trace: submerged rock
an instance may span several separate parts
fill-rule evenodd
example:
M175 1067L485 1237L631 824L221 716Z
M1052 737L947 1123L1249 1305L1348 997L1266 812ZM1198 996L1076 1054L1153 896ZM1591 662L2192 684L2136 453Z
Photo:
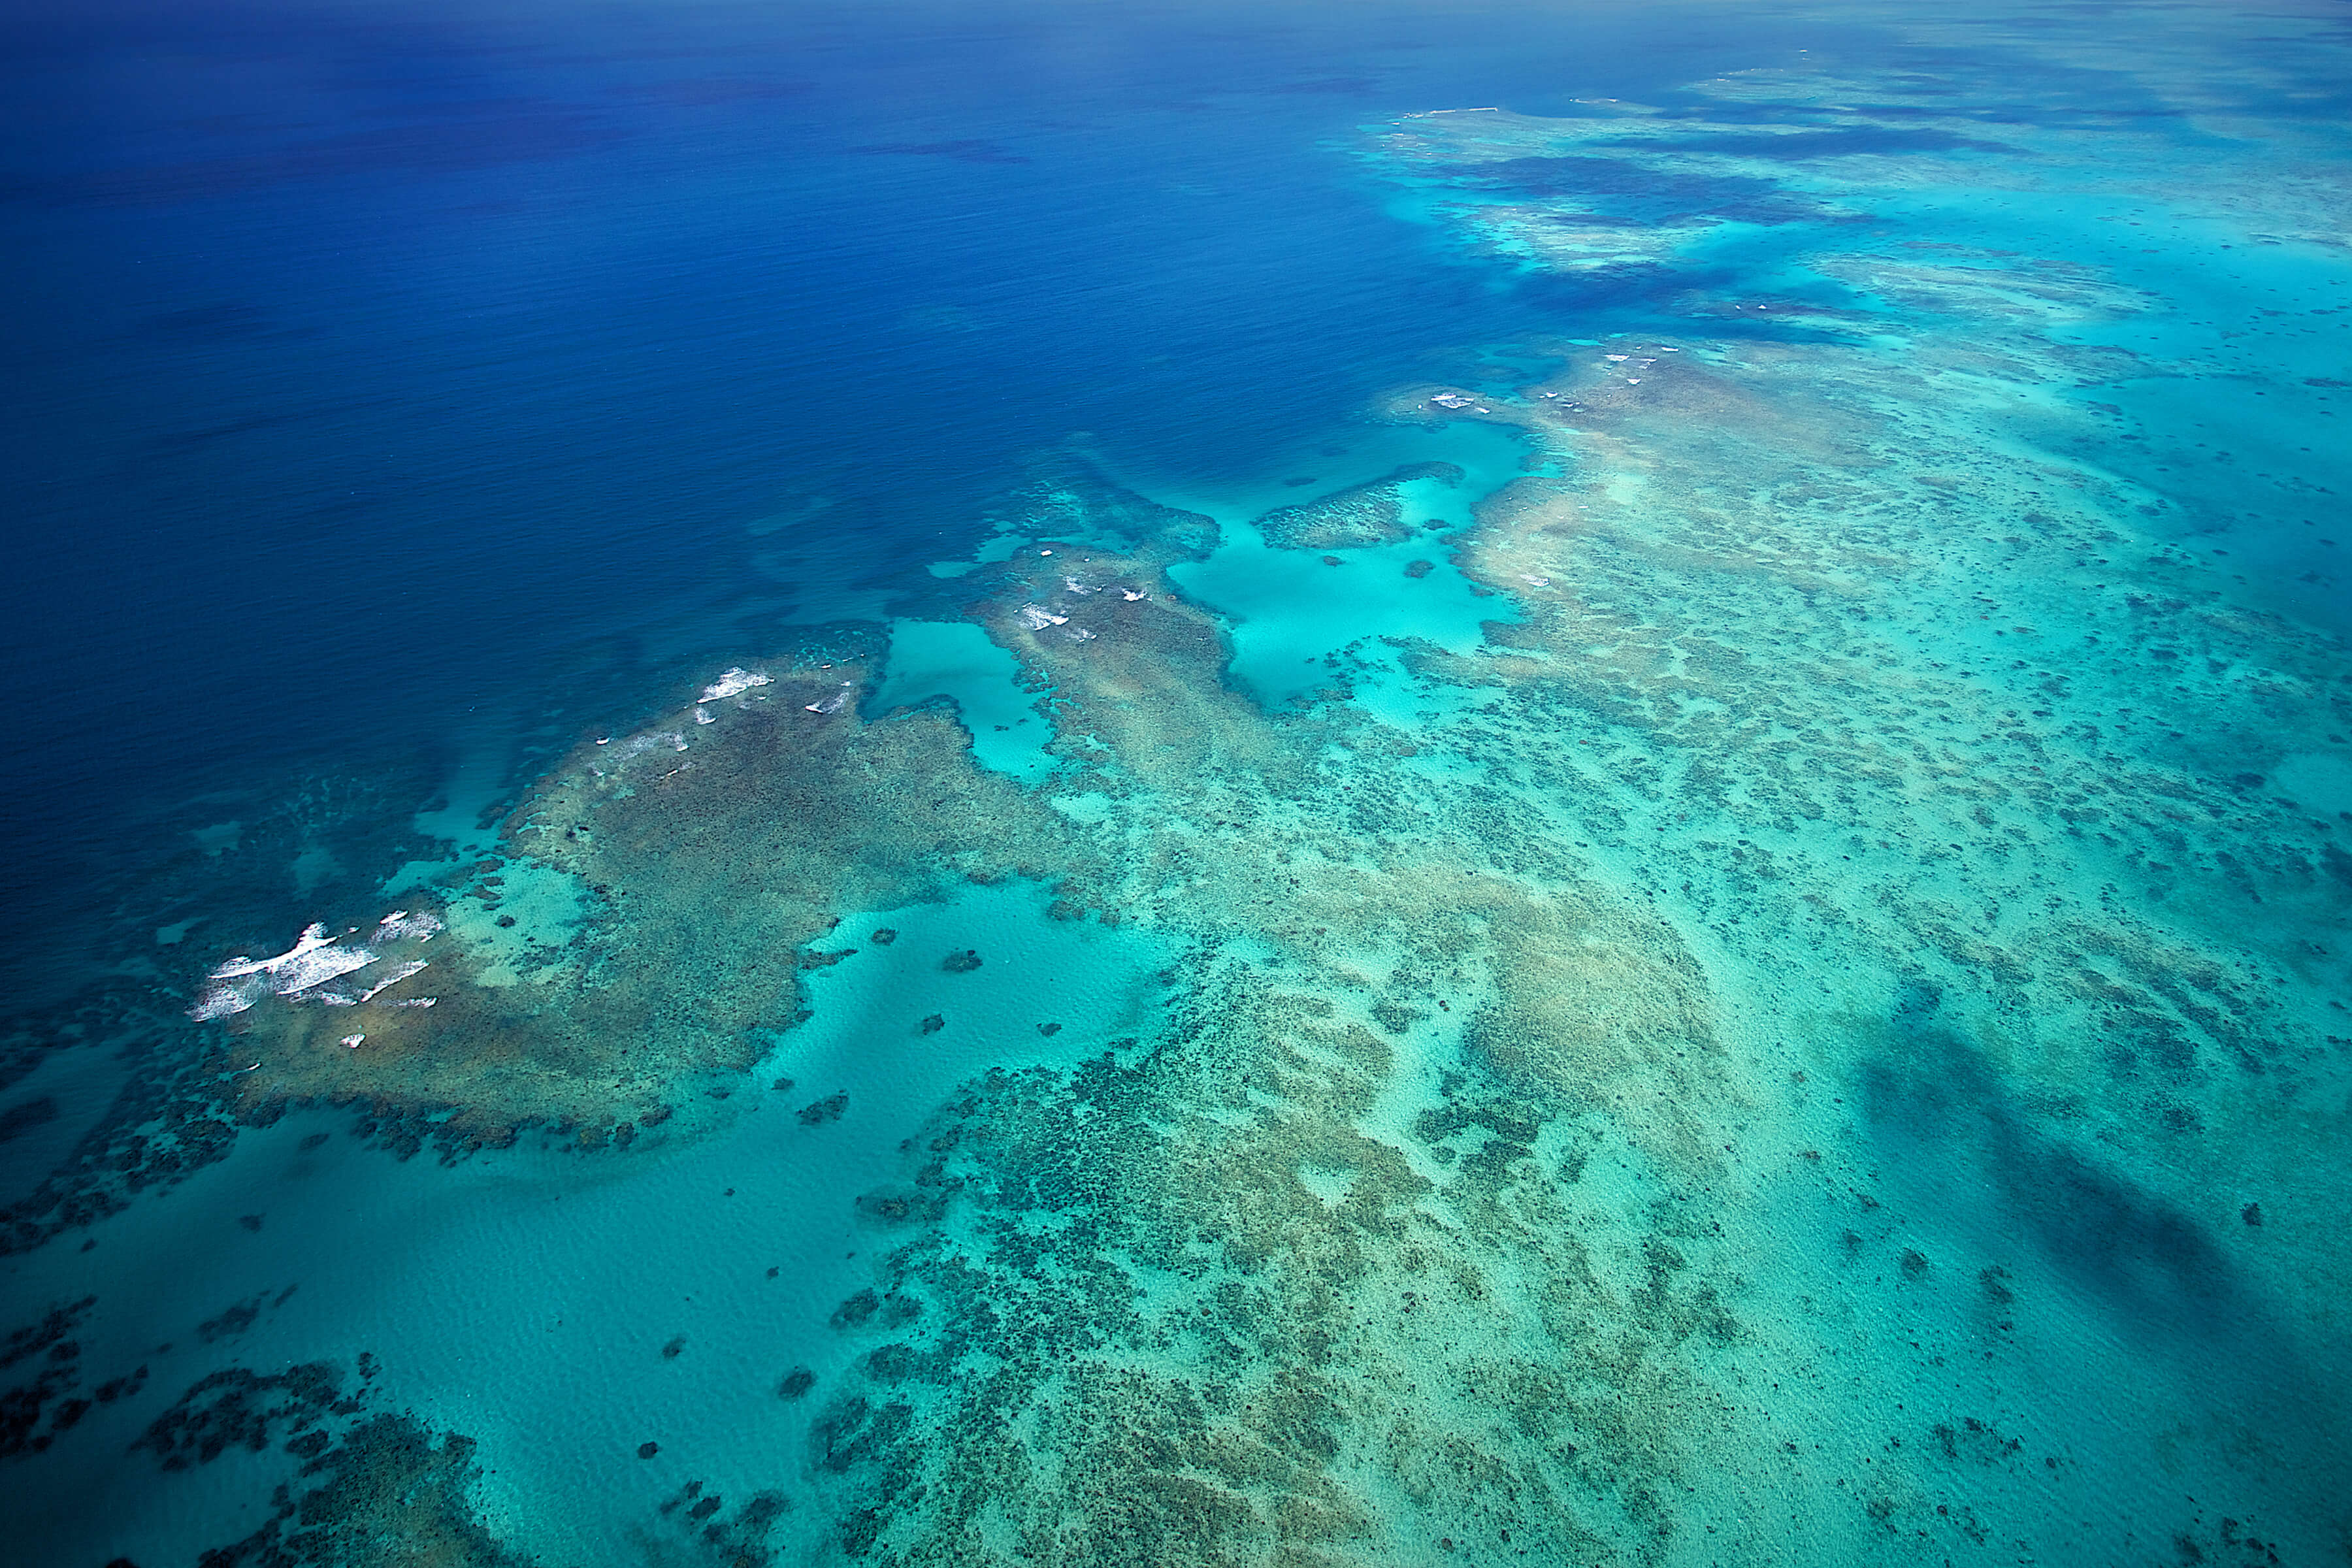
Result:
M806 1105L797 1112L797 1119L803 1125L813 1126L838 1121L845 1112L849 1100L848 1093L845 1089Z

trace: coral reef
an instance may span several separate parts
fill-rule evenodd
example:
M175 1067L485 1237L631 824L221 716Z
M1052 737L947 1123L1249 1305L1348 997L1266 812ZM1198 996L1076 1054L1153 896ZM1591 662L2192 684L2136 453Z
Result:
M1138 531L1146 504L1071 469L974 610L1043 689L1101 856L1073 895L1188 937L1178 1007L1135 1062L975 1083L919 1141L908 1185L859 1205L892 1247L873 1284L834 1311L856 1368L817 1408L803 1467L841 1556L864 1561L1392 1562L1471 1552L1564 1562L1667 1561L1696 1550L1978 1552L2036 1529L2016 1500L2073 1463L1991 1405L2057 1289L2194 1378L2217 1377L2313 1451L2341 1452L2340 1421L2299 1391L2325 1365L2324 1255L2274 1265L2234 1243L2266 1211L2207 1201L2254 1180L2325 1209L2332 1178L2261 1153L2246 1130L2294 1119L2344 1073L2345 819L2273 782L2352 730L2340 648L2225 594L2150 521L2144 490L2072 458L2056 433L2033 455L1986 458L1986 388L2073 386L2129 368L2050 331L2138 307L2080 268L2006 262L1996 287L1971 258L1843 257L1820 268L1924 319L1897 352L1854 336L1874 305L1771 300L1793 331L1543 345L1561 368L1511 396L1406 390L1397 417L1483 417L1527 431L1562 468L1489 497L1454 562L1519 609L1469 656L1395 638L1421 716L1410 730L1338 701L1271 715L1229 688L1221 625L1166 574L1204 548L1195 524ZM1418 177L1476 190L1480 243L1556 265L1629 265L1606 210L1555 224L1566 198L1712 203L1685 226L1639 214L1651 261L1718 221L1843 226L1860 199L1785 190L1721 124L1534 121L1501 114L1418 124L1382 153ZM1867 1445L1834 1440L1853 1397L1822 1369L1854 1354L1941 1412ZM1756 1278L1757 1247L1787 1226L1810 1240ZM1741 1512L1759 1495L1800 1499L1784 1524ZM2175 1397L2143 1362L2123 1400Z
M584 742L547 776L505 825L502 854L473 867L467 893L431 910L394 910L372 929L337 937L317 927L282 956L222 963L195 1010L231 1029L239 1112L250 1119L289 1102L364 1103L372 1132L406 1153L428 1140L448 1150L503 1144L534 1123L557 1127L584 1144L627 1140L672 1111L702 1078L747 1069L798 1013L803 969L848 955L805 953L850 909L904 905L970 878L1051 872L1077 864L1060 817L970 760L968 739L950 715L926 709L866 720L855 708L866 667L846 657L720 677L687 710L628 734ZM536 918L520 928L495 910L529 892Z
M299 1475L305 1489L280 1487L270 1519L249 1536L203 1552L199 1568L239 1568L240 1564L312 1565L326 1568L405 1568L415 1563L445 1568L518 1568L529 1560L504 1544L481 1521L472 1505L471 1489L479 1473L474 1440L456 1433L437 1433L411 1414L373 1415L307 1459Z
M1286 549L1325 551L1400 541L1418 531L1419 521L1406 516L1404 488L1411 480L1433 479L1453 485L1465 478L1459 467L1444 464L1419 464L1403 468L1381 479L1344 489L1296 506L1281 508L1263 515L1254 525L1268 543Z
M37 1321L11 1330L0 1350L0 1373L28 1363L29 1379L0 1393L0 1459L45 1451L59 1434L76 1425L90 1402L78 1398L58 1398L79 1385L81 1344L70 1335L97 1302L90 1295L74 1302L52 1307ZM47 1417L47 1430L41 1429L45 1414Z
M205 1568L234 1568L239 1564L315 1564L351 1568L370 1564L514 1565L527 1560L497 1539L479 1519L473 1498L479 1474L472 1438L437 1430L412 1413L370 1413L381 1368L371 1354L358 1357L356 1382L333 1363L307 1363L266 1374L234 1364L203 1376L151 1422L132 1448L149 1453L166 1472L210 1465L236 1450L257 1455L275 1446L301 1462L291 1481L275 1488L267 1521L246 1537L203 1551L195 1559Z
M2341 1106L2352 1053L2352 803L2326 795L2352 730L2345 648L2228 586L2158 489L2095 456L2105 397L2155 370L2089 333L2153 307L2084 263L1929 241L1874 246L1934 186L2005 200L2066 168L2176 184L2105 121L1975 124L1916 81L1754 75L1712 86L1714 110L1613 103L1578 119L1430 114L1377 132L1364 155L1463 247L1601 289L1769 230L1779 292L1733 300L1688 282L1675 331L1511 345L1525 384L1399 388L1394 420L1480 419L1523 434L1533 461L1445 542L1496 613L1470 648L1403 621L1350 628L1308 700L1264 706L1235 685L1230 618L1178 585L1217 529L1062 452L1016 503L1006 552L955 581L1050 720L1056 773L1033 789L981 768L946 706L860 711L876 653L860 640L719 673L691 703L567 754L433 907L322 923L281 954L215 963L195 1006L231 1045L207 1081L253 1120L301 1100L357 1103L394 1149L495 1144L538 1122L584 1146L629 1143L755 1063L856 951L839 923L1012 874L1052 882L1055 909L1164 937L1166 1006L1080 1067L981 1072L903 1144L898 1178L855 1199L864 1282L746 1363L792 1447L724 1457L644 1441L663 1532L721 1562L1281 1563L1910 1561L2138 1554L2191 1463L2231 1494L2177 1530L2179 1560L2263 1561L2345 1528L2339 1238ZM316 1560L400 1537L448 1562L501 1560L467 1503L470 1445L360 1407L325 1365L206 1377L148 1430L165 1466L288 1439L319 1484L219 1562ZM1333 552L1402 545L1405 487L1444 473L1407 468L1257 519L1276 547ZM949 1000L872 1048L948 1053L977 1032L961 999L1012 973L1067 1018L1010 944L922 949L901 950ZM7 1406L26 1441L73 1382L64 1308L6 1352L55 1364ZM862 1083L790 1110L834 1149L869 1114ZM11 1213L21 1240L117 1196L96 1182ZM211 1111L149 1136L194 1160L228 1127ZM84 1161L156 1172L166 1153L107 1132ZM240 1333L258 1298L204 1321L205 1340ZM2053 1393L2100 1378L2096 1422ZM643 1359L697 1371L682 1333ZM2282 186L2282 232L2322 204Z
M991 1079L942 1116L917 1185L953 1196L950 1217L893 1249L877 1291L835 1315L862 1342L861 1391L841 1391L818 1416L811 1458L822 1485L847 1488L857 1506L835 1509L844 1553L890 1562L946 1562L959 1555L1165 1563L1387 1561L1406 1540L1509 1542L1548 1561L1591 1561L1614 1538L1646 1558L1669 1528L1665 1491L1688 1448L1670 1413L1696 1394L1680 1346L1739 1334L1691 1238L1656 1247L1632 1289L1588 1254L1556 1181L1529 1147L1496 1136L1435 1182L1419 1169L1458 1126L1426 1129L1418 1152L1357 1132L1394 1065L1390 1047L1314 994L1285 991L1244 962L1202 958L1190 967L1189 1001L1171 1033L1213 1049L1164 1048L1130 1071L1107 1062L1066 1080L1037 1073ZM1497 1110L1488 1120L1530 1139L1540 1123ZM1376 1518L1363 1483L1378 1475L1390 1500ZM1498 1079L1481 1075L1493 1102L1518 1103Z
M152 1451L163 1469L178 1470L213 1462L233 1447L258 1453L284 1436L291 1452L315 1453L326 1447L321 1424L357 1414L363 1407L365 1394L344 1392L341 1369L329 1363L312 1363L262 1375L242 1367L228 1367L201 1378L150 1424L136 1447Z
M0 1207L0 1254L31 1249L68 1229L85 1227L125 1207L138 1193L169 1186L227 1154L236 1142L235 1089L205 1032L184 1016L189 993L165 977L154 976L99 981L53 1006L24 1013L11 1020L3 1057L13 1072L30 1071L50 1054L79 1050L118 1052L128 1066L110 1105L52 1167Z

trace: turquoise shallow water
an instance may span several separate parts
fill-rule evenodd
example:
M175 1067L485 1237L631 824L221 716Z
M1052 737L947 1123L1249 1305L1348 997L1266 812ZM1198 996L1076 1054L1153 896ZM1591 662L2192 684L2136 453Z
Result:
M628 610L572 644L577 582L477 638L444 612L436 646L517 660L472 706L403 708L400 644L315 655L285 700L434 731L286 765L283 737L208 761L192 794L111 816L121 866L61 900L6 1037L0 1521L37 1563L1416 1564L2329 1563L2352 1538L2345 1215L2352 1205L2352 666L2343 639L2348 39L2332 9L1732 10L1505 7L1080 24L1041 7L978 21L889 13L719 73L761 33L707 18L696 75L596 90L745 121L671 142L581 115L509 138L614 136L655 170L785 147L773 106L861 80L858 170L902 169L950 288L878 282L802 318L926 368L784 395L719 376L707 408L761 409L827 453L742 470L682 412L661 439L734 476L604 567ZM782 364L745 300L698 295L682 352L738 320L751 366ZM1003 101L916 113L889 84L951 87L992 60ZM173 199L258 177L252 163L170 174ZM409 138L400 179L479 169ZM958 181L1001 180L998 219Z
M885 678L867 706L883 710L943 697L955 703L960 720L971 735L974 755L981 763L1032 784L1049 774L1055 763L1045 745L1050 734L1034 696L1022 689L1018 662L971 624L900 621L892 624Z
M1475 505L1520 475L1524 448L1497 431L1446 426L1433 431L1406 426L1332 458L1318 452L1301 465L1312 468L1349 466L1327 492L1323 475L1291 476L1281 482L1285 494L1265 487L1207 495L1178 489L1158 492L1153 499L1219 521L1220 546L1202 560L1172 569L1170 579L1188 596L1220 615L1233 628L1229 678L1267 707L1277 707L1329 686L1328 660L1347 651L1360 668L1365 649L1407 638L1457 653L1478 646L1483 622L1509 616L1451 566L1449 532L1470 525ZM1443 466L1446 472L1393 480L1397 538L1332 539L1329 552L1270 541L1252 521L1425 465Z

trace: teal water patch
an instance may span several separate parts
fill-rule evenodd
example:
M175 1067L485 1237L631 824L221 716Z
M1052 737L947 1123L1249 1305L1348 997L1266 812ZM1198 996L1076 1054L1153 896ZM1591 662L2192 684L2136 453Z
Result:
M397 898L422 889L468 858L489 851L497 840L497 824L507 805L508 774L515 750L512 738L492 726L467 737L465 748L444 789L440 802L417 813L413 822L418 834L451 847L446 857L409 860L387 878L381 889L386 897Z
M1097 826L1113 819L1116 804L1110 796L1097 790L1068 795L1049 796L1048 804L1073 820L1087 826Z
M509 804L500 795L513 747L493 729L476 736L445 785L441 802L418 813L413 821L419 834L449 846L445 858L409 859L383 881L379 891L387 900L428 901L438 906L455 938L479 959L481 982L500 988L554 975L588 915L589 893L578 879L529 858L501 852L498 826ZM476 872L446 903L432 890L471 861Z
M2271 782L2275 790L2307 809L2343 819L2352 818L2352 752L2332 753L2301 752L2288 754L2273 768Z
M1019 665L1011 653L991 642L976 624L893 621L885 673L867 707L877 713L944 696L953 701L973 742L974 755L982 764L1033 784L1051 773L1056 764L1045 750L1052 730L1035 710L1035 697L1021 686Z
M1424 494L1438 509L1429 515L1456 523L1467 521L1476 500L1522 474L1528 449L1517 431L1472 419L1435 426L1393 425L1347 429L1319 447L1293 451L1248 479L1211 482L1108 463L1103 466L1116 479L1164 506L1209 516L1225 527L1246 523L1279 509L1376 481L1399 469L1423 464L1447 464L1462 471L1452 498Z
M957 1083L995 1066L1072 1065L1144 1026L1167 956L1159 939L1136 930L1055 914L1051 890L1031 883L1009 881L968 889L952 900L851 916L834 933L844 958L808 975L812 1019L785 1037L773 1065L808 1088L847 1092L853 1104L934 1105Z
M1338 564L1326 564L1326 555L1269 547L1255 532L1236 529L1207 561L1171 568L1171 576L1189 596L1225 616L1233 626L1232 678L1270 710L1360 677L1368 670L1363 657L1379 638L1411 639L1461 653L1479 645L1482 621L1507 617L1504 601L1477 595L1460 572L1442 559L1443 543L1418 539L1389 545L1328 552ZM1419 562L1429 565L1421 575L1410 574Z
M1514 431L1465 420L1438 427L1398 426L1340 454L1301 460L1312 477L1189 493L1160 487L1152 493L1162 503L1215 517L1221 527L1221 544L1206 560L1172 566L1169 575L1188 596L1222 615L1232 627L1231 679L1271 710L1337 687L1359 696L1394 669L1394 645L1417 642L1459 654L1481 644L1483 622L1514 619L1508 602L1476 589L1448 559L1450 532L1471 522L1476 503L1523 473L1526 449ZM1394 542L1336 546L1328 550L1276 547L1255 523L1265 515L1423 464L1448 466L1452 473L1410 477L1396 485L1402 520L1413 534Z
M583 928L589 910L590 892L575 875L527 858L500 858L497 869L471 883L463 896L451 900L444 908L449 929L479 964L478 983L495 987L518 985L534 978L552 979L565 968L567 951Z

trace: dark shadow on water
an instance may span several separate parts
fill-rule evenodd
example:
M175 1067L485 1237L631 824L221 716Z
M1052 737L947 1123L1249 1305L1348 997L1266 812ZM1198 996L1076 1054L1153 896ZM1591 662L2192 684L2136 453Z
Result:
M1597 272L1535 274L1517 280L1514 299L1531 309L1557 318L1559 328L1590 337L1613 332L1666 335L1700 331L1711 340L1838 344L1858 342L1856 335L1809 323L1692 311L1687 304L1717 294L1739 292L1741 279L1733 269L1631 266Z
M1767 225L1820 221L1826 214L1811 197L1782 192L1773 182L1755 177L1679 173L1659 170L1648 163L1605 157L1569 155L1518 157L1474 165L1457 176L1459 182L1482 188L1503 188L1528 197L1580 197L1610 217L1672 223L1701 213L1726 220Z
M159 204L202 200L247 193L288 182L375 175L447 176L513 163L568 159L606 150L625 136L621 129L559 104L517 106L501 102L477 114L361 130L223 156L116 166L13 182L0 191L0 198L46 205Z
M1721 134L1679 138L1668 145L1673 153L1708 153L1789 161L1847 155L1943 153L1963 150L2014 153L2022 150L2000 143L1965 138L1940 131L1897 131L1870 126L1748 135ZM1654 141L1596 142L1596 144L1657 148Z
M1932 1021L1940 1001L1933 986L1915 981L1890 1022L1897 1050L1868 1064L1862 1077L1866 1111L1880 1139L1922 1166L1979 1167L2002 1229L2032 1240L2053 1266L2136 1332L2161 1331L2200 1342L2229 1341L2257 1331L2263 1312L2232 1276L2230 1263L2198 1220L2052 1135L1976 1047Z
M1937 1018L1941 999L1934 984L1913 981L1885 1027L1884 1050L1863 1068L1858 1088L1885 1173L1908 1189L1907 1200L1928 1221L1971 1241L1993 1259L2035 1251L2137 1352L2126 1361L2131 1382L2159 1387L2163 1402L2237 1431L2276 1455L2295 1455L2283 1494L2315 1521L2335 1520L2352 1488L2352 1438L2347 1438L2342 1359L2331 1342L2311 1343L2244 1276L2202 1218L2110 1166L2088 1140L2042 1110L1974 1046ZM2238 1218L2238 1205L2224 1201L2216 1211Z

